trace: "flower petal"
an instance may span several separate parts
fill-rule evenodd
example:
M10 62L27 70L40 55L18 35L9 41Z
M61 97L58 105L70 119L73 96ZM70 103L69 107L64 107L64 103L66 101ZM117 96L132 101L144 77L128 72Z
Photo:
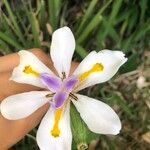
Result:
M50 149L55 150L71 150L72 136L70 125L70 116L69 112L70 108L68 107L67 107L64 112L62 117L59 123L60 133L59 137L53 137L51 134L51 130L53 126L54 122L54 110L50 108L43 119L37 132L37 142L41 150L46 150Z
M82 75L83 74L89 70L96 64L102 64L103 68L101 71L94 72L89 74L85 80L83 80L77 88L76 91L78 91L90 86L100 83L108 81L108 80L114 76L122 64L123 65L127 60L128 59L124 57L124 53L120 51L103 50L98 53L94 51L93 51L82 61L73 74L73 75L78 76Z
M28 92L14 95L10 96L3 100L0 106L0 110L3 116L8 119L11 120L15 120L27 117L28 116L38 109L38 108L42 106L46 103L48 102L48 98L45 97L46 95L50 93L51 92L45 91L31 91L33 92Z
M49 90L54 92L58 92L56 91L60 90L62 83L61 79L56 76L45 73L42 73L40 76L41 79L44 85L46 85Z
M45 88L45 85L41 82L40 78L36 76L36 74L45 73L53 74L51 70L38 59L34 54L30 52L25 50L22 50L19 52L18 53L20 57L20 64L15 68L14 69L11 77L10 80L16 81L16 82L29 84L43 88ZM26 67L30 67L34 70L34 74L31 73L31 74L24 73L25 66Z
M94 133L105 134L111 134L115 135L118 134L121 128L121 125L119 117L117 115L111 107L104 103L98 100L81 95L77 94L75 95L79 98L78 99L77 101L74 100L72 101L75 106L79 112L81 117L85 122L91 131L96 132Z
M51 50L50 51L51 57L53 61L55 67L60 77L63 77L62 73L65 73L67 77L68 76L70 69L71 62L75 47L75 40L73 35L71 31L68 27L64 27L55 31L52 36Z
M77 83L78 81L77 77L71 76L70 77L64 80L63 82L63 86L65 90L65 91L70 92L71 92Z
M68 97L68 93L63 91L61 91L57 92L54 96L54 103L52 104L54 108L58 108L62 106L67 98Z

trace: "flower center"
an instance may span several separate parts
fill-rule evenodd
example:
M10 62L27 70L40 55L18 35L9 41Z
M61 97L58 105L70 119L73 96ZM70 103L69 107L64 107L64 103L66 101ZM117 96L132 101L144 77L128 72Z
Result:
M90 69L87 71L83 73L79 76L79 80L82 81L86 79L89 75L95 72L98 72L103 71L104 67L101 63L95 63L97 64L93 64L95 65Z
M25 66L23 71L24 73L30 75L28 74L34 75L34 76L39 78L44 85L53 93L51 94L47 94L46 97L52 99L53 96L53 100L50 101L52 109L54 108L55 109L54 118L54 123L50 132L50 134L56 138L57 137L59 137L60 133L61 132L59 127L60 121L63 111L63 110L65 107L65 102L68 98L69 96L77 100L76 96L73 94L71 92L75 86L78 81L77 77L72 76L74 77L65 78L65 74L63 77L63 80L59 78L56 76L46 73L40 73L36 71L29 65Z

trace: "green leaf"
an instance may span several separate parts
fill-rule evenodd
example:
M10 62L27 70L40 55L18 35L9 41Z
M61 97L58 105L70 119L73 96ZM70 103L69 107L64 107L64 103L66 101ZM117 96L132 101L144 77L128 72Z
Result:
M74 141L76 146L75 147L79 149L79 147L85 147L83 146L87 147L87 143L86 140L87 136L86 131L87 133L87 128L85 124L82 120L79 113L77 111L74 105L71 103L70 116L71 114L71 127Z
M91 32L92 31L97 28L100 22L101 22L103 18L101 17L103 17L102 14L110 4L112 1L113 0L110 0L106 2L92 18L88 19L89 21L87 24L86 22L82 25L84 28L82 28L82 32L80 28L80 33L78 29L77 31L77 35L76 33L77 37L77 41L79 44L86 40L88 37L87 37ZM88 12L88 17L90 17L89 12ZM92 4L91 2L92 6L91 7L93 7L94 3ZM91 9L90 6L89 7L88 9ZM86 16L87 14L87 13L85 14ZM88 11L89 11L90 10L86 10ZM83 26L84 25L85 23L85 26Z
M94 133L89 130L87 126L81 118L79 113L76 109L74 105L71 102L70 116L71 114L71 126L73 137L73 144L72 142L73 149L83 150L87 149L89 143L93 140L98 138L99 136L99 134Z
M98 14L91 20L91 21L84 30L80 36L77 40L77 43L82 43L88 36L99 24L102 20L102 16Z
M140 19L141 23L144 19L145 14L148 7L148 5L149 5L147 0L140 0L139 3L140 1L141 12Z
M92 0L87 9L84 16L83 17L81 22L77 30L77 34L76 32L77 36L80 32L81 34L81 30L82 32L84 25L85 27L85 24L89 18L90 18L93 13L95 5L96 5L98 0Z
M76 47L76 51L80 56L82 59L85 58L85 55L86 57L88 53L87 52L84 48L77 44Z
M49 21L52 26L53 30L53 31L57 29L58 25L60 12L61 8L61 0L48 0L48 7Z
M122 0L114 0L113 3L112 10L106 25L103 32L101 33L100 31L99 34L102 34L100 38L99 37L99 41L100 41L104 40L107 35L110 31L110 30L114 24L116 16L117 16L119 11L122 4Z
M45 17L46 13L46 9L45 2L46 1L42 0L41 1L39 5L40 5L39 17L38 17L40 25L43 31L44 29L45 31L46 21L46 17L45 19L46 15Z
M129 57L127 62L121 67L119 71L121 74L124 73L129 72L135 70L138 66L140 62L140 58L139 54L136 53L134 54Z
M24 37L18 24L17 25L17 21L15 15L13 13L7 0L5 0L3 1L6 7L7 11L9 15L10 20L12 20L14 27L16 31L16 33L22 43L22 44L26 45Z
M39 31L38 27L39 29L38 21L35 15L35 13L34 13L30 3L29 4L29 8L28 8L26 3L23 1L22 1L24 5L26 15L27 15L29 22L31 25L33 35L34 39L34 45L35 47L39 47L40 48L41 47L41 43L39 37Z
M17 49L21 49L23 47L21 45L11 38L9 37L4 33L0 32L0 39L1 39L6 42L13 46Z

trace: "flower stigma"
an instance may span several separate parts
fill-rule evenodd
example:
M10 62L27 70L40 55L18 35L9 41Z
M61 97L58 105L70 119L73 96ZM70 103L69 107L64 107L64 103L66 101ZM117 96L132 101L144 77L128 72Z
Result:
M36 72L38 71L33 70L31 66L29 65L27 66L25 66L23 72L27 74L31 74L37 77L41 76L40 75L40 73Z
M82 81L86 79L89 75L95 72L98 72L103 71L104 67L101 63L95 63L97 64L93 64L95 65L90 69L87 71L83 73L79 76L79 80Z
M62 114L63 108L59 108L55 110L55 118L53 128L51 131L51 135L55 137L56 138L57 136L58 138L60 134L59 123L60 119Z

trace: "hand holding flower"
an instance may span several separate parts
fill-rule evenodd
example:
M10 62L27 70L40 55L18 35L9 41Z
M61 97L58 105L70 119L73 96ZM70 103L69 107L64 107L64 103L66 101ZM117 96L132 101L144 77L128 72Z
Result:
M9 148L16 143L22 138L38 124L48 109L49 107L49 103L47 103L32 114L29 116L25 118L17 120L8 120L2 116L1 112L0 115L0 148L1 150L5 150ZM42 90L40 88L33 86L25 84L20 84L16 82L10 81L9 79L11 76L12 72L14 68L15 67L19 65L19 56L17 53L13 53L5 56L0 57L0 102L10 95L12 95L20 93L38 90ZM31 52L37 57L47 66L52 70L54 70L54 68L49 57L41 50L36 48L28 50ZM71 73L75 69L78 64L78 63L73 62L72 64Z

